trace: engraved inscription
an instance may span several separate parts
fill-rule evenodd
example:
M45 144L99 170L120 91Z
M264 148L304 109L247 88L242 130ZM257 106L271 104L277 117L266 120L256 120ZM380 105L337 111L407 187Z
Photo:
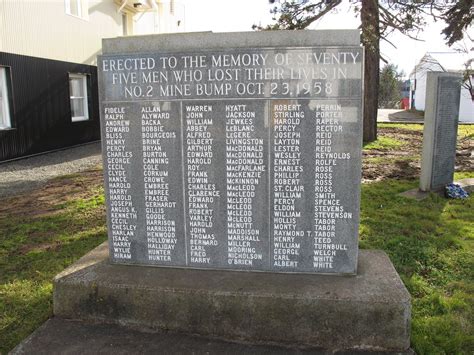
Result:
M438 78L438 100L437 109L435 120L435 142L434 151L432 185L437 187L445 185L452 182L454 174L458 118L459 102L459 78Z
M145 221L147 242L148 260L153 261L172 262L172 253L175 248L177 243L176 228L176 221L169 217L169 211L177 208L176 201L172 201L170 197L170 173L169 169L170 159L167 152L164 148L164 143L173 144L172 142L177 138L175 132L166 131L164 123L171 117L169 112L161 110L160 106L156 105L144 105L141 109L141 121L142 133L144 197L145 197Z
M195 52L171 53L144 53L102 56L99 61L101 102L101 117L111 258L112 262L164 266L285 272L352 273L356 271L362 125L361 108L363 52L360 47L308 48L249 48Z
M255 260L263 261L263 251L261 247L261 231L257 226L259 221L255 220L254 210L256 206L256 201L258 197L257 188L265 178L264 151L264 139L258 136L256 126L257 114L246 104L225 104L226 165L227 221L227 260L229 265L240 265L253 266Z
M313 240L314 244L313 259L313 267L316 269L328 270L333 269L335 260L339 251L348 251L347 244L333 242L337 232L336 225L339 220L343 220L352 219L352 213L345 210L334 190L334 170L341 161L351 160L351 152L338 152L333 149L332 142L339 135L343 133L344 129L341 123L343 117L342 106L338 104L317 104L314 115L315 125L315 149L314 202L314 233Z
M273 164L273 258L273 266L287 268L298 268L302 241L305 237L305 230L298 228L302 213L301 209L297 207L297 201L301 200L305 192L302 180L304 168L301 157L301 135L305 133L301 131L301 123L305 118L305 113L300 104L278 104L273 106L273 149L274 153Z
M131 243L135 236L137 225L137 213L132 198L128 171L133 157L133 152L127 147L128 137L130 130L130 122L126 116L126 111L125 107L120 107L106 106L103 110L105 138L106 145L105 160L107 171L106 177L108 190L110 223L111 230L110 231L113 255L117 259L129 260L132 258L131 251Z
M214 160L214 138L210 130L214 123L212 105L196 104L185 104L183 113L186 124L185 138L186 142L186 176L188 207L188 217L190 252L190 265L211 264L210 250L218 248L219 244L215 231L215 202L221 196L214 180L212 171Z

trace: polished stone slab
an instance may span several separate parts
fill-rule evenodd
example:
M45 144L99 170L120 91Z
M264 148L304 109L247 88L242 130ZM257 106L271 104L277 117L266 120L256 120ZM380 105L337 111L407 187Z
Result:
M357 263L361 162L362 120L362 72L363 50L354 39L354 30L344 41L341 36L348 31L333 31L331 39L310 40L305 34L283 32L278 39L272 34L195 34L203 46L184 49L178 41L183 36L167 35L136 38L135 52L123 50L128 38L110 39L99 61L101 112L110 256L114 263L214 269L341 274L355 274ZM222 44L248 37L247 46L226 47ZM168 44L150 52L149 41L163 41ZM334 39L340 39L340 45L335 45Z
M459 116L459 107L462 76L457 73L433 72L427 72L427 84L426 107L424 119L423 142L421 165L420 190L424 191L437 190L443 189L444 186L453 182L456 152L457 135Z

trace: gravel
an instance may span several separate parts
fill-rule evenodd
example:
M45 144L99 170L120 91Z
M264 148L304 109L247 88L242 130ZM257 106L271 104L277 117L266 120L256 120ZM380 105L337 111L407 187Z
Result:
M67 149L0 164L0 198L27 192L39 187L51 179L59 176L71 174L87 170L98 167L102 165L101 149L100 142L96 142Z

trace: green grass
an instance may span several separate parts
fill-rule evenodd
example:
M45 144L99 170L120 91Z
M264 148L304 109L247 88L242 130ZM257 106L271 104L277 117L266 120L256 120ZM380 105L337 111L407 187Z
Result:
M412 347L420 354L472 354L474 349L474 197L466 201L448 200L433 194L422 202L402 197L398 193L417 187L417 181L387 181L362 185L360 237L360 248L382 249L387 252L412 296ZM47 319L52 313L52 278L84 254L106 239L103 190L91 187L85 198L56 201L51 207L48 213L37 216L13 215L0 220L0 352L6 353ZM455 178L474 177L474 173L457 174Z
M416 131L423 131L423 124L412 124L394 123L378 123L377 126L377 128L398 128Z
M413 124L391 123L378 123L377 126L379 128L398 128L415 131L423 131L424 125L422 124ZM458 137L462 139L463 138L474 138L474 124L458 124Z
M404 156L388 158L386 157L369 157L364 159L364 161L369 163L372 164L381 164L379 165L390 163L394 163L402 161L416 161L420 157L412 155L414 156Z
M418 182L398 181L387 181L362 186L360 240L360 248L382 249L387 252L412 296L412 346L418 354L471 354L474 350L474 200L472 196L468 201L448 200L433 193L423 201L413 200L397 195L401 192L417 187ZM456 174L456 178L474 177L474 173Z
M463 125L459 125L458 128L458 136L461 138L474 139L474 124L469 125L465 124Z
M52 315L52 278L83 255L106 239L106 232L103 215L104 201L102 189L91 189L87 198L68 201L58 201L50 207L49 212L38 216L18 215L9 216L0 220L0 353L6 353Z
M364 144L363 149L366 150L394 150L399 149L405 145L403 141L389 137L379 136L377 140L373 142L367 143Z

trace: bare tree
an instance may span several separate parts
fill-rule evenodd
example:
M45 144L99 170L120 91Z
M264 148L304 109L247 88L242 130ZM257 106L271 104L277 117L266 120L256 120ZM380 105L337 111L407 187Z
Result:
M472 100L474 103L474 40L466 31L463 36L463 40L456 43L452 48L463 55L468 59L464 62L463 75L463 82L462 87L468 90L470 94Z
M444 20L449 25L442 31L448 43L457 41L463 37L463 31L472 23L474 8L473 4L474 0L459 0L459 2L418 0L411 1L401 0L387 0L383 1L371 0L351 0L350 5L355 13L360 15L361 20L362 42L366 49L364 68L364 141L370 142L377 139L377 119L380 47L380 39L391 43L387 38L390 33L397 31L415 39L426 24L427 17ZM280 29L297 30L304 29L327 14L335 11L342 4L342 0L282 0L278 3L273 0L268 0L273 6L271 11L274 15L275 23L264 28L257 26L253 27L262 30L275 30ZM454 19L458 22L452 23Z

